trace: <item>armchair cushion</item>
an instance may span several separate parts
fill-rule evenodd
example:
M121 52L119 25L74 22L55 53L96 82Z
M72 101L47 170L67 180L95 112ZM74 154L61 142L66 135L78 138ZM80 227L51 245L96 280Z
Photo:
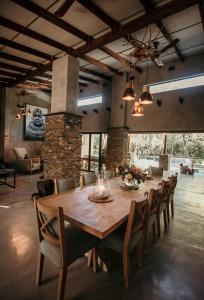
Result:
M24 159L25 157L26 154L27 156L27 150L24 148L14 148L14 152L16 156L17 159Z

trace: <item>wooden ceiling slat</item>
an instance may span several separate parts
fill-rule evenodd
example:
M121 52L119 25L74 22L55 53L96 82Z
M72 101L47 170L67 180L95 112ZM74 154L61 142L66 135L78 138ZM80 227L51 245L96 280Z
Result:
M106 75L102 73L96 72L98 71L90 70L84 67L80 67L80 71L94 76L110 81L112 80L111 76Z
M68 32L74 35L83 40L88 41L92 39L92 37L90 36L66 22L62 19L59 18L45 9L31 1L27 0L10 0L13 2L24 8L42 18Z
M92 1L82 0L78 0L79 3L86 8L96 16L102 21L108 25L112 28L115 29L120 26L120 23L114 20L109 16L94 3Z
M31 78L28 80L25 81L33 81L34 82L46 84L46 85L51 86L52 84L52 82L45 80L37 78Z
M101 46L100 49L117 60L119 61L125 66L131 69L135 70L140 73L142 73L142 69L140 67L136 66L135 66L132 64L127 60L123 57L109 48L105 46Z
M155 8L156 4L156 1L154 0L139 0L141 4L142 4L145 9L147 15L149 19L150 20L151 20L151 16L152 12ZM164 36L170 43L174 41L173 40L171 37L170 33L168 32L161 19L160 20L156 20L155 22L161 32ZM184 57L179 49L177 45L175 45L174 48L181 62L184 62Z
M84 80L82 81L86 81L92 83L99 84L99 81L95 80L91 78L80 75L79 74L79 79Z
M0 75L2 75L16 78L20 75L19 74L10 72L4 70L0 70Z
M65 0L63 3L58 9L55 13L55 15L59 17L63 17L66 12L68 11L71 6L75 1L76 0Z
M6 59L9 60L20 63L26 65L32 66L34 67L38 67L42 64L32 61L30 61L30 60L15 56L1 51L0 54L0 58Z
M52 75L44 73L40 74L42 75L38 75L48 79L52 79Z
M1 16L0 17L0 25L1 25L8 28L23 34L37 40L41 42L49 45L53 47L61 50L65 52L69 53L70 49L69 47L59 42L32 30L17 23L5 18Z
M162 33L165 37L170 43L174 41L173 40L166 28L161 20L157 20L159 21L156 21L156 24ZM184 62L185 59L178 47L179 46L175 45L174 48L181 62Z
M0 67L2 68L11 70L16 71L21 73L25 73L29 72L29 69L23 68L18 66L12 65L6 63L0 62Z
M10 78L2 77L0 75L0 81L5 82L9 82Z
M30 54L47 60L51 60L52 58L53 57L49 55L40 51L29 47L18 43L11 40L5 39L7 38L0 37L0 44L2 44L11 48L19 50Z
M89 62L90 63L95 65L100 69L111 72L115 74L123 76L122 75L122 73L117 70L118 69L113 68L110 66L105 64L100 61L93 58L85 54L79 56L81 57L81 58Z

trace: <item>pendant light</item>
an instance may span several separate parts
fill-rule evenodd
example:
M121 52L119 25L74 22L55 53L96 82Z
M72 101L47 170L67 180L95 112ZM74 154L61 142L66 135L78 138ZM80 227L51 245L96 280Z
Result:
M127 101L131 101L136 99L136 94L133 87L133 82L128 80L128 73L126 73L126 81L127 81L125 90L124 91L122 99Z
M144 84L142 93L140 97L142 104L146 105L154 103L153 102L153 98L150 92L149 91L149 86L145 85Z
M143 87L143 89L142 93L140 97L141 103L145 105L148 105L153 103L153 98L149 91L149 86L147 85L148 75L148 60L147 58L147 63L146 78L146 83Z
M135 101L134 106L132 110L132 116L138 116L136 117L143 116L144 116L144 110L142 105L141 102Z

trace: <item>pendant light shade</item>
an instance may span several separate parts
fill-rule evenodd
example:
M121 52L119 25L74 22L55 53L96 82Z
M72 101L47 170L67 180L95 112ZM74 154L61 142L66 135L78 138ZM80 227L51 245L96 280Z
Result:
M132 116L144 116L144 111L143 107L141 103L137 101L136 100L132 111Z
M126 84L126 88L123 94L123 95L122 99L128 101L135 100L136 98L136 94L133 87L133 82L129 82Z
M141 101L141 103L145 105L152 104L153 102L153 98L150 92L149 91L149 86L145 85L144 84L143 91L140 97Z

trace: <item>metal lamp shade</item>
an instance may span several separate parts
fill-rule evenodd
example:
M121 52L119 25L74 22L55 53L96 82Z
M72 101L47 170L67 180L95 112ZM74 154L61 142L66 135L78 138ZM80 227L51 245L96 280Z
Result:
M136 94L133 87L133 83L132 82L128 82L126 86L126 88L123 94L123 95L122 99L128 101L135 100L136 98Z
M153 102L153 98L150 92L149 91L149 86L144 85L146 86L143 87L143 91L140 97L141 101L141 103L145 105L152 104Z
M137 101L136 100L132 111L132 116L144 116L144 110L142 104Z

